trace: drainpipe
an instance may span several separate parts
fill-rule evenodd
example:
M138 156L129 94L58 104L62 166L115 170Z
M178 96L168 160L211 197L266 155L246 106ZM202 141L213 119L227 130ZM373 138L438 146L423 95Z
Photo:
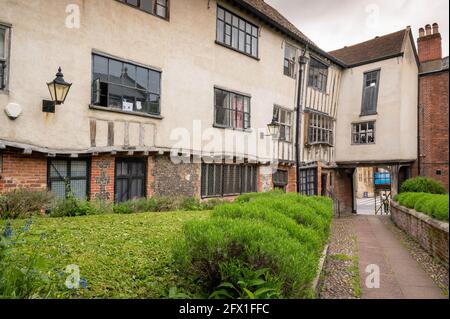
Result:
M301 157L300 153L301 147L301 116L303 108L302 103L302 90L304 79L305 66L308 62L308 58L306 56L306 52L308 49L308 45L303 52L303 53L299 58L299 67L300 65L299 73L298 92L297 96L296 119L296 167L297 189L297 193L300 193L301 189L300 188L300 177Z

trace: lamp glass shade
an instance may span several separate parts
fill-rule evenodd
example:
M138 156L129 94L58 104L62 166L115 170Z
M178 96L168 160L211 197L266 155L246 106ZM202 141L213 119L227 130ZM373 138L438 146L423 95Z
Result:
M58 105L63 104L65 101L72 84L65 82L63 75L61 72L61 68L59 68L57 75L56 73L56 78L51 82L47 83L52 100Z
M279 132L279 124L274 120L269 124L268 125L268 129L270 134L275 138L278 136Z

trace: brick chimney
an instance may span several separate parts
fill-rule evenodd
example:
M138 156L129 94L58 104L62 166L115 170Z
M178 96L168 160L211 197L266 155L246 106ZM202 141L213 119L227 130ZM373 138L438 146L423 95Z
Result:
M429 61L439 60L442 59L442 38L439 32L439 27L437 23L434 23L432 26L428 24L423 28L419 28L418 51L419 59L421 63Z

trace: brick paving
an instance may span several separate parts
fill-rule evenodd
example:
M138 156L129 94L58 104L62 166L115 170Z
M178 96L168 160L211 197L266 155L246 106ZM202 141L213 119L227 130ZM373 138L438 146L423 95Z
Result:
M402 231L395 227L388 216L367 216L357 215L333 220L332 231L328 254L321 278L319 294L320 299L353 299L357 298L368 299L443 299L448 298L448 270L430 257L419 245L413 243ZM365 268L370 265L378 265L380 272L380 288L369 288L365 285L368 274Z
M357 238L359 250L359 265L362 295L362 299L442 299L447 298L424 270L420 266L410 253L395 236L393 232L386 226L387 216L357 216L354 222ZM370 265L377 265L380 270L380 288L368 288L365 283L367 278L366 267Z

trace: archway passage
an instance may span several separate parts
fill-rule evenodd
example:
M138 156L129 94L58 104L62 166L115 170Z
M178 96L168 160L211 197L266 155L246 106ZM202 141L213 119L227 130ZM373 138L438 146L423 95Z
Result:
M335 172L334 194L339 203L340 213L345 215L350 213L364 215L384 215L389 214L390 207L389 206L390 199L394 197L398 192L402 183L407 179L411 177L411 168L413 163L347 163L339 165Z

